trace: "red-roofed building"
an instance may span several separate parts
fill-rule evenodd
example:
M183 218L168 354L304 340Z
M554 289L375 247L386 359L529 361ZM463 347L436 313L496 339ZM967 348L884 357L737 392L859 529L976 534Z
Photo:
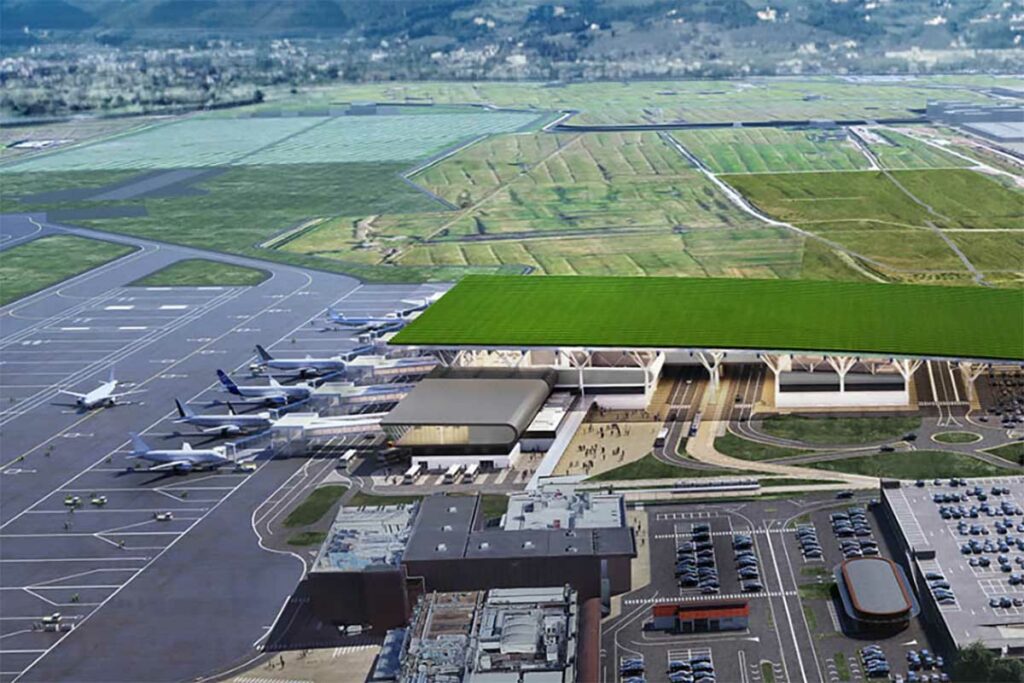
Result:
M720 600L677 604L675 603L654 605L652 609L653 620L651 625L653 629L682 633L726 631L731 630L744 630L748 627L749 613L749 603L744 600Z

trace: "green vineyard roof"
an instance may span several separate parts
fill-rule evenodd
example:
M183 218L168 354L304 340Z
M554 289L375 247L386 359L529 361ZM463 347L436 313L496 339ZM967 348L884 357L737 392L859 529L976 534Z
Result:
M589 277L522 277L469 275L394 337L393 344L444 346L509 347L568 346L632 348L744 349L770 351L798 351L1024 361L1024 290L786 280Z

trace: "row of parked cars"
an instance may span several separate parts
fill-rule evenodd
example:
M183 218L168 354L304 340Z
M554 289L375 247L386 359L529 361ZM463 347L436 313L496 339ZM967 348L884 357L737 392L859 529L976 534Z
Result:
M886 678L890 677L891 671L886 655L880 646L874 644L863 647L859 650L865 674L868 678Z
M801 548L802 555L806 559L820 559L824 556L818 539L815 528L812 524L801 524L796 526L796 536Z
M956 605L956 598L950 584L941 573L933 571L925 572L925 580L927 581L929 588L937 603L941 605ZM922 651L927 653L927 650Z
M846 559L879 554L878 545L873 539L871 526L864 507L849 507L845 512L835 512L831 514L830 519L834 533L839 540L841 549Z
M733 535L732 543L734 552L734 559L738 577L744 592L759 592L763 590L763 586L760 581L758 560L753 550L753 539L751 535L742 533Z
M710 531L710 526L706 524L697 524L692 526L689 540L682 543L677 547L676 558L675 575L679 586L685 588L699 588L702 593L710 594L720 592L720 583Z
M941 671L945 664L943 657L934 655L927 648L923 648L919 651L911 649L907 651L906 656L909 671L905 683L948 683L950 679L949 675ZM897 676L896 680L901 682L901 677Z
M685 659L675 659L669 661L668 670L668 678L671 683L716 683L715 670L710 655L695 655Z
M647 683L644 676L645 670L644 657L639 657L629 657L623 658L620 662L620 677L624 683Z

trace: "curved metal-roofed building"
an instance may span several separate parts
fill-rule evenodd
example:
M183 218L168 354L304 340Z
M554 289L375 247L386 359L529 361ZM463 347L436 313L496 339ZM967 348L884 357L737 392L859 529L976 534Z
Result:
M846 622L857 633L887 633L901 630L907 627L910 619L920 611L918 603L903 569L892 561L882 557L865 557L846 560L835 568L834 572Z

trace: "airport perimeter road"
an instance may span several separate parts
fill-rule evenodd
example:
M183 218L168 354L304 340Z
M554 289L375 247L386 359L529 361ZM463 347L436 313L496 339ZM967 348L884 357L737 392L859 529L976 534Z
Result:
M424 291L423 287L362 285L353 279L57 225L49 229L139 245L135 253L1 308L0 459L0 680L173 681L215 673L251 658L302 573L302 564L292 555L263 549L252 526L252 513L306 461L302 458L264 463L254 474L194 472L186 475L126 472L127 431L140 431L154 447L206 441L170 424L174 397L201 404L222 394L211 391L216 367L235 372L248 366L256 343L272 346L280 341L296 354L352 347L348 332L319 333L317 349L290 342L331 304L384 313L400 300ZM186 256L228 261L270 270L272 277L256 287L202 288L140 288L126 284ZM111 368L139 394L127 405L81 414L58 398L58 387L80 391L104 380ZM43 616L60 611L73 631L53 634L36 629ZM79 496L82 504L72 514L64 504L66 496ZM155 512L173 511L172 521L156 521ZM106 497L106 505L90 505L93 494ZM6 226L28 218L4 216Z

